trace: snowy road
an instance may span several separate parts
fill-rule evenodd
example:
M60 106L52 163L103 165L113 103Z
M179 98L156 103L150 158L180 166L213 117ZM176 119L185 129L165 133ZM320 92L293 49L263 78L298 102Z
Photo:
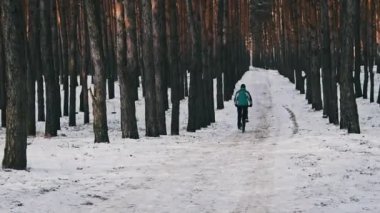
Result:
M304 100L304 96L297 93L289 82L274 71L255 69L246 73L236 87L245 82L254 99L253 107L249 109L249 120L246 133L241 133L236 126L236 110L232 102L226 102L224 110L215 112L217 123L196 133L185 133L187 113L187 101L181 102L181 136L166 136L158 138L142 138L137 141L120 139L118 99L108 101L110 136L111 144L92 144L92 125L81 125L75 128L67 127L67 120L63 120L64 124L59 138L47 139L42 138L43 123L39 124L39 132L40 136L29 140L28 153L30 172L20 171L0 171L0 212L189 212L193 213L206 212L262 213L303 212L379 212L380 194L380 169L377 165L380 161L380 145L378 141L380 126L377 122L378 107L359 102L359 107L363 112L361 118L363 134L350 136L321 118L321 112L313 112ZM137 104L137 115L141 134L144 130L144 103L140 100ZM4 130L0 130L0 151L4 148ZM83 119L79 113L78 120ZM169 121L170 111L167 115Z

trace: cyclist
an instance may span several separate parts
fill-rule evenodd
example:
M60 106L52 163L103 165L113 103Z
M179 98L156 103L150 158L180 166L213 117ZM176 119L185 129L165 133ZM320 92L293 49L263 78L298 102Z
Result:
M237 108L238 114L238 129L241 129L242 123L242 119L245 119L246 122L248 122L248 107L252 107L252 99L250 94L246 89L246 85L244 84L242 84L240 90L238 90L235 94L234 101Z

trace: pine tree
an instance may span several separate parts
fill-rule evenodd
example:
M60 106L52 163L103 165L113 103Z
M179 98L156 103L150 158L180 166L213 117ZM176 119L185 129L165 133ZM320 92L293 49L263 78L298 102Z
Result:
M142 0L142 30L143 28L142 37L143 44L142 42L144 71L145 99L145 108L146 136L155 137L159 136L159 132L156 101L157 99L155 77L155 71L153 53L152 51L153 47L152 8L151 0Z
M169 27L168 31L169 36L168 40L169 46L168 51L169 61L169 65L171 76L171 99L172 107L171 128L171 135L179 135L179 129L180 95L180 87L181 87L180 83L179 56L178 58L179 46L178 23L178 12L176 4L176 0L168 0L167 9L169 12L168 16Z
M89 36L90 43L91 57L92 63L95 71L94 76L94 91L92 95L93 103L93 109L94 125L93 123L95 138L95 143L109 143L108 130L107 119L106 96L106 77L103 54L103 49L101 41L101 35L99 23L100 23L99 16L98 16L100 9L101 0L85 0L85 6Z
M51 24L52 18L51 20L52 1L48 0L40 0L40 20L41 26L40 35L41 55L43 67L42 68L45 81L46 101L46 113L45 136L50 137L57 136L56 114L56 107L55 100L56 102L55 85L55 72L53 62L52 37Z
M125 1L119 0L116 3L117 30L116 53L118 76L119 74L120 94L121 116L121 122L122 138L131 138L138 139L138 133L135 114L135 103L133 91L134 84L134 80L133 76L134 70L127 69L127 33L125 23L125 18L124 5Z
M342 9L342 16L341 49L341 53L340 78L340 95L341 99L340 103L341 113L341 119L340 124L341 128L349 129L348 130L349 133L360 133L359 119L353 85L352 71L353 65L353 26L354 4L354 0L346 0L341 3Z
M3 160L2 164L3 168L17 169L20 170L26 169L27 161L26 157L27 141L27 128L25 120L27 112L27 105L25 102L27 93L26 80L27 73L26 60L26 41L24 17L22 1L4 0L1 2L2 16L2 32L4 36L4 51L7 53L5 58L7 82L12 82L7 85L7 105L6 116L7 122L6 137L6 141Z
M156 98L156 106L159 135L166 135L167 133L166 129L165 106L165 102L164 100L167 95L164 94L167 93L164 83L164 74L166 68L165 64L166 62L164 57L167 53L166 48L166 41L165 36L166 36L165 13L165 0L152 0L152 23L153 29L152 33L153 39L153 52L154 68L155 76Z

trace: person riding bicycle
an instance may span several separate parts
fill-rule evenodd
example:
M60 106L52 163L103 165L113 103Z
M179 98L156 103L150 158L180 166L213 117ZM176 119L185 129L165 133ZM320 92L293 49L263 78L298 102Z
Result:
M241 129L242 123L242 119L245 119L246 122L248 122L248 107L252 107L252 98L250 94L246 89L246 85L244 84L242 84L240 90L238 90L235 94L234 101L237 108L238 114L238 128Z

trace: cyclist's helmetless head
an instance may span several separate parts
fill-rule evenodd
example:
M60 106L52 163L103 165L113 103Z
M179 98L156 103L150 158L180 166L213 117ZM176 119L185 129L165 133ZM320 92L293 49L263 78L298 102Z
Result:
M241 89L245 89L246 87L245 83L244 85L243 83L241 86Z

